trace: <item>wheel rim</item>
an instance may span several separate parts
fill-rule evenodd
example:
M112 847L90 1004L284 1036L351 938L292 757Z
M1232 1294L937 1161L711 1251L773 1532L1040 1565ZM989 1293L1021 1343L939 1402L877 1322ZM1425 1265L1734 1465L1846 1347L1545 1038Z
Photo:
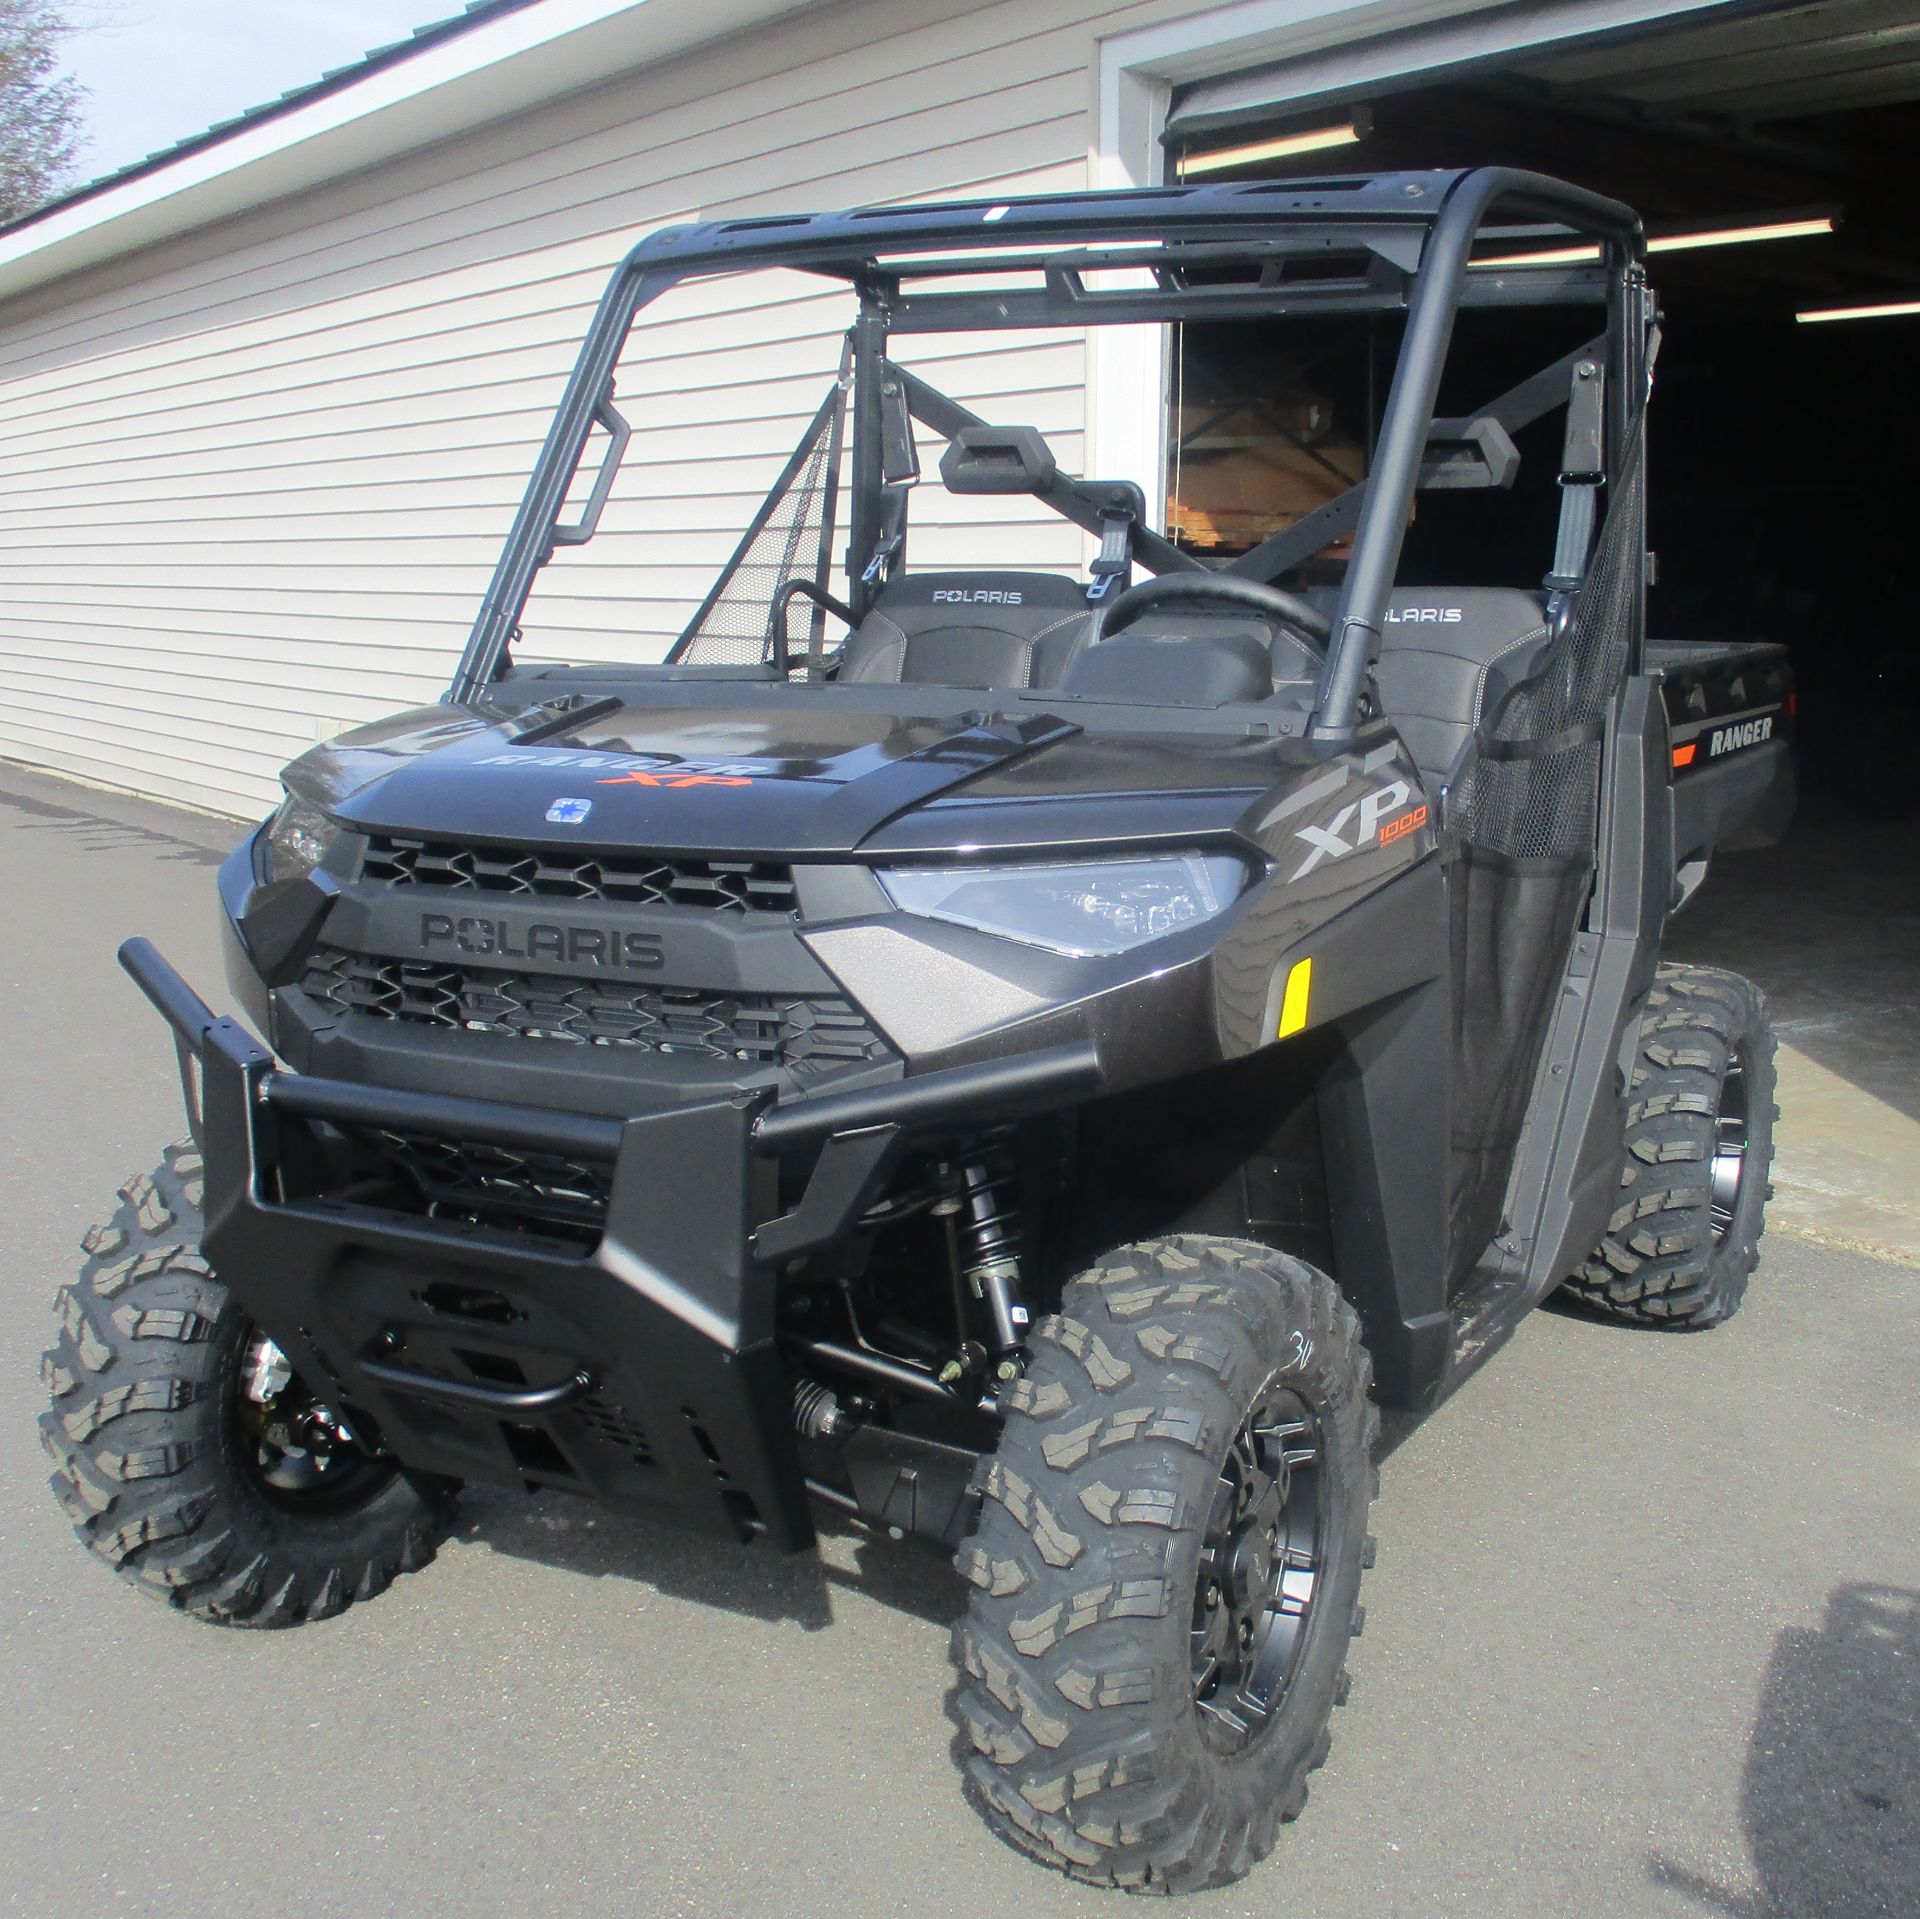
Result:
M233 1397L242 1457L260 1490L274 1503L310 1511L334 1511L362 1503L390 1479L394 1468L362 1450L346 1423L308 1390L275 1342L255 1329L241 1345L237 1391Z
M1269 1384L1230 1445L1216 1485L1202 1546L1190 1636L1194 1696L1203 1728L1212 1743L1231 1752L1249 1744L1273 1721L1298 1662L1319 1587L1323 1551L1322 1450L1318 1422L1296 1392Z
M1711 1175L1711 1222L1713 1243L1722 1243L1733 1224L1745 1177L1750 1136L1748 1099L1743 1060L1737 1049L1730 1054L1716 1109Z

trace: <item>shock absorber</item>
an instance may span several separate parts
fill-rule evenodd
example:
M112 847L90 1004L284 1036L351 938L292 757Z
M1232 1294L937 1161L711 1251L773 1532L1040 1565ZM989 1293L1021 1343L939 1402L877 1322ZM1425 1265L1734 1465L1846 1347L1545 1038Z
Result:
M961 1272L977 1297L985 1301L993 1326L996 1357L1013 1353L1024 1341L1030 1316L1021 1294L1020 1232L1014 1174L1004 1141L996 1141L961 1167L958 1215L955 1220Z

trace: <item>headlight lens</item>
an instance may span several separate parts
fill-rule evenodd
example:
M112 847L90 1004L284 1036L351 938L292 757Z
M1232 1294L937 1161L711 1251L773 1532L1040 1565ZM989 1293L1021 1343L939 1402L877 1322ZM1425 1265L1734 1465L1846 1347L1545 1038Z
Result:
M1247 867L1233 855L1187 853L1062 864L882 869L877 876L896 906L907 912L969 927L1074 956L1105 956L1123 952L1220 913L1246 885Z
M307 876L319 865L340 836L340 831L317 807L290 793L270 822L265 845L265 878L275 882Z

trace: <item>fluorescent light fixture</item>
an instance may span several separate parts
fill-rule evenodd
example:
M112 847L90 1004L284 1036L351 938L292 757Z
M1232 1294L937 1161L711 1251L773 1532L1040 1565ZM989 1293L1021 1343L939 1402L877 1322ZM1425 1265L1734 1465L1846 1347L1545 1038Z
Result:
M1920 316L1920 299L1904 299L1851 306L1804 310L1795 315L1799 323L1818 323L1849 320L1908 316Z
M1364 138L1364 129L1356 120L1255 143L1197 153L1182 153L1177 164L1179 179L1208 174L1232 168L1357 143Z
M1597 262L1602 255L1599 245L1576 244L1563 247L1473 259L1469 264L1476 268L1498 268L1590 263Z
M1835 231L1836 221L1832 214L1793 218L1746 226L1733 226L1694 232L1649 237L1647 250L1651 253L1699 249L1767 241L1828 235Z
M1649 236L1646 249L1652 254L1829 235L1836 230L1836 217L1832 213L1772 219L1745 225L1730 225ZM1576 244L1472 260L1473 267L1489 268L1591 263L1599 261L1602 249L1596 244Z

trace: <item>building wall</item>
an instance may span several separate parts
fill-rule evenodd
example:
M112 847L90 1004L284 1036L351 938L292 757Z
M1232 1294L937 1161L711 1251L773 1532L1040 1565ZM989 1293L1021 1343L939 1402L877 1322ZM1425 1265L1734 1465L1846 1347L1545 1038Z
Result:
M0 754L232 814L258 814L275 801L279 766L327 732L440 695L593 301L635 233L672 220L934 196L1078 189L1087 184L1095 34L1184 11L1174 3L1115 10L1084 0L1011 0L970 8L842 5L616 82L554 111L524 116L13 300L0 315ZM695 352L681 367L640 357L621 378L622 402L641 423L716 421L631 476L663 506L616 511L590 554L564 558L538 603L533 652L655 658L690 609L826 386L839 298L804 285L750 308L712 286L676 292L642 347ZM949 348L936 377L960 398L1047 431L1069 471L1082 463L1085 347L1078 336L1052 335L988 360ZM976 500L965 544L933 530L963 510L932 486L919 502L916 560L1076 566L1085 551L1078 533L1005 526ZM745 383L705 391L721 342L752 342ZM669 508L683 537L652 540Z

